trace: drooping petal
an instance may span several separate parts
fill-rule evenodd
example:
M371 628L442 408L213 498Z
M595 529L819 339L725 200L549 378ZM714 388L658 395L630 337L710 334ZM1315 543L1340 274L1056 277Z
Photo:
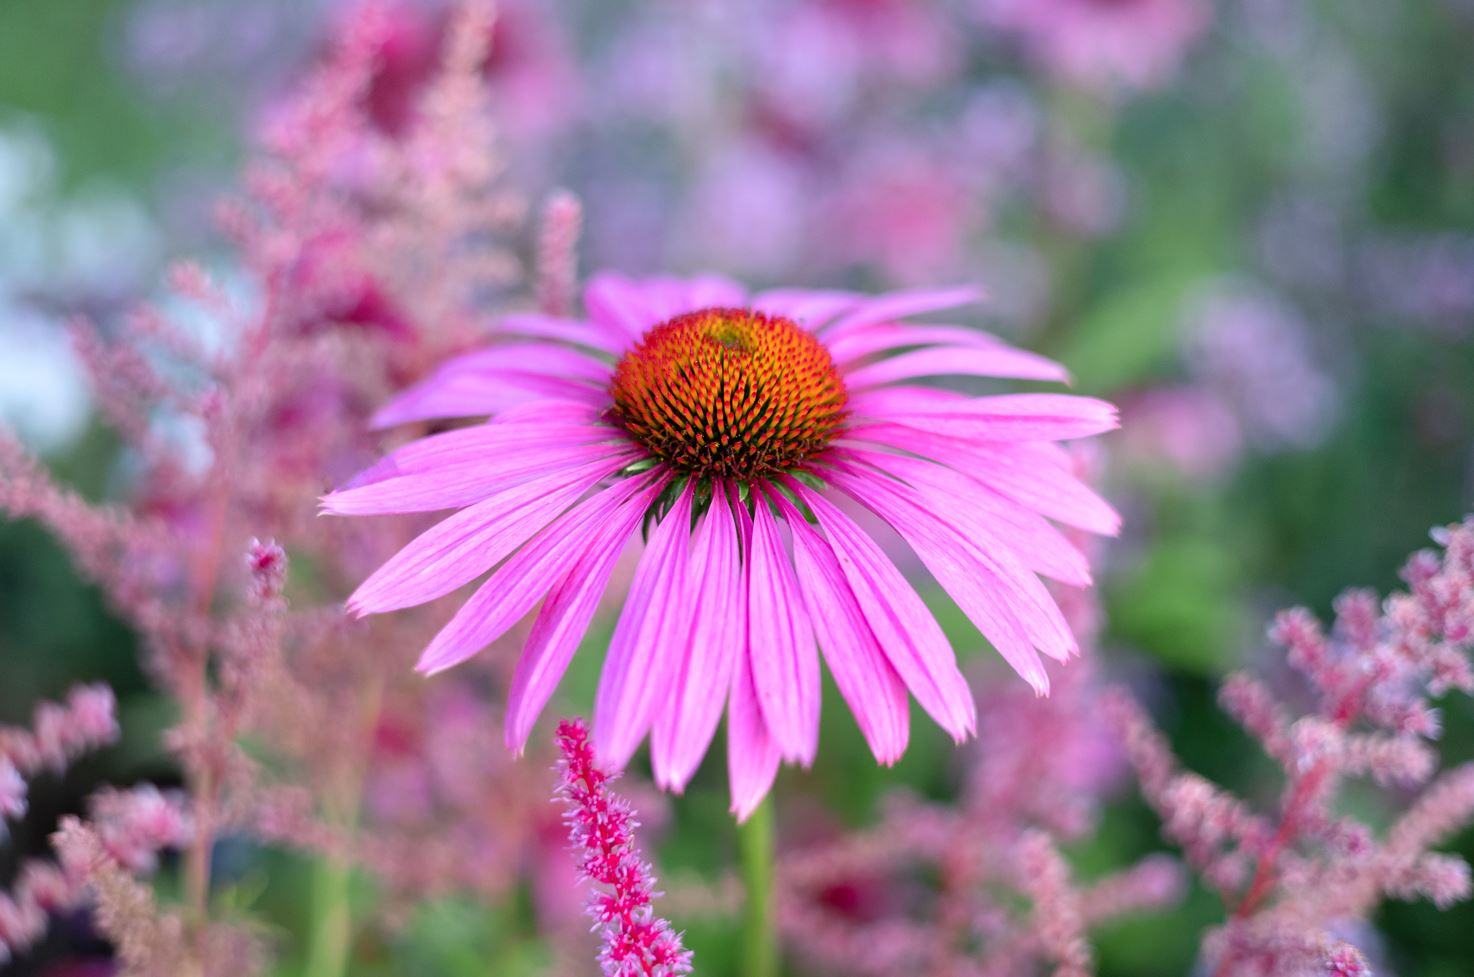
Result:
M956 664L955 654L932 614L889 557L843 512L817 492L795 481L786 484L815 514L858 605L891 664L924 709L959 742L976 731L976 710L970 691Z
M773 784L780 762L779 747L766 727L753 682L749 656L744 653L739 655L728 707L728 764L732 811L739 823L744 822L761 803Z
M737 528L728 503L726 485L715 483L711 506L698 527L693 542L691 572L692 590L689 596L694 612L689 649L666 706L656 716L651 746L652 768L658 785L680 792L684 789L705 754L721 717L738 656L746 652L747 597Z
M602 762L617 770L625 766L650 727L657 709L664 702L689 638L689 604L684 598L691 543L690 528L693 488L688 484L654 530L634 575L626 602L613 634L601 678L595 705L595 745Z
M887 766L897 761L906 749L909 731L909 711L905 685L883 652L830 547L783 496L774 498L792 532L797 580L822 651L841 694L846 701L877 761Z
M910 545L931 573L1005 659L1042 695L1048 692L1049 680L1037 651L1064 661L1078 650L1057 606L1039 581L1006 550L993 551L967 538L961 530L928 510L897 483L877 478L858 478L840 469L830 474L832 483L885 519Z
M560 570L581 557L592 541L606 534L622 542L632 534L657 490L654 479L628 479L589 498L544 528L541 532L502 564L433 638L416 667L429 675L461 663L501 636L527 614L546 593Z
M1055 441L1087 437L1117 428L1118 418L1113 404L1091 398L1056 394L1016 394L969 398L925 388L889 387L857 392L849 400L854 416L853 429L862 430L870 423L893 425L954 437L989 441Z
M850 390L860 390L923 377L972 376L1068 382L1070 376L1062 367L1042 356L1000 345L994 348L982 349L956 345L932 347L904 353L847 371L845 379Z
M929 457L952 467L1046 517L1086 531L1113 536L1120 531L1120 517L1111 506L1072 472L1055 445L1046 443L985 443L885 424L866 424L862 429L849 431L847 437Z
M612 521L596 530L584 552L552 587L533 625L512 677L504 735L507 747L520 755L534 723L561 679L588 628L623 549L633 534L632 528ZM661 490L667 482L662 478L648 490L653 494ZM640 498L628 504L640 505Z
M755 504L751 550L749 556L748 625L750 656L754 686L769 731L786 760L811 764L817 749L820 690L818 657L812 628L800 594L794 570L766 501L760 497Z
M359 616L414 606L447 594L498 564L597 483L624 465L623 460L606 460L514 485L450 516L417 537L367 579L348 600L348 607Z
M1029 569L1063 583L1084 588L1092 583L1088 561L1082 552L1042 516L964 474L934 461L847 447L839 454L863 460L866 464L905 481L933 512L945 512L965 535L989 549L1008 548Z
M1113 536L1120 532L1121 518L1114 508L1083 481L1062 461L1055 459L1054 445L1025 444L981 444L976 446L964 470L975 478L1051 519L1092 532Z
M325 511L340 515L361 515L437 511L470 505L521 481L558 471L621 458L627 464L641 456L641 450L625 441L564 446L554 443L507 444L493 447L494 439L485 438L478 458L420 468L412 473L383 478L366 485L331 493L321 501Z

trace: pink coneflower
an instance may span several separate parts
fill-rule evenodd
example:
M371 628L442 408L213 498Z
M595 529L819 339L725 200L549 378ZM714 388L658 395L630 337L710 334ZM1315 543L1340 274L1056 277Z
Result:
M1147 88L1162 84L1176 69L1188 46L1202 33L1208 22L1208 8L1201 0L977 0L984 21L1019 36L1032 56L1048 69L1076 83L1091 86Z
M1049 686L1041 655L1064 661L1077 652L1076 641L1037 574L1082 587L1091 581L1086 560L1048 519L1104 534L1118 529L1115 512L1076 478L1056 441L1090 436L1115 427L1115 409L1099 400L1045 393L975 396L915 384L942 375L1062 380L1058 365L967 328L900 321L975 300L966 289L865 295L787 290L750 295L732 281L713 277L635 281L603 274L585 290L586 322L527 314L504 318L505 343L455 359L379 412L381 426L435 418L494 415L492 421L412 441L324 500L326 511L346 515L459 509L407 546L359 587L348 604L360 616L426 603L493 571L425 650L418 667L432 674L469 658L542 603L514 674L506 726L507 746L519 751L579 644L622 551L642 534L646 542L608 649L595 708L594 741L602 763L622 768L649 733L653 770L661 785L680 791L695 772L726 706L733 808L743 818L765 796L781 760L809 764L817 750L821 651L877 759L889 765L904 752L908 736L907 692L959 742L975 730L975 707L947 639L924 603L877 541L847 511L857 502L895 530L991 643L1041 695Z

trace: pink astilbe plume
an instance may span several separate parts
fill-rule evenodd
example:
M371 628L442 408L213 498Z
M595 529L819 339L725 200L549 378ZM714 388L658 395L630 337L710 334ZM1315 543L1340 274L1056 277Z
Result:
M1180 770L1165 741L1129 696L1118 693L1106 698L1106 713L1119 732L1148 801L1163 817L1164 831L1230 909L1229 920L1205 940L1204 957L1215 977L1258 977L1367 972L1360 954L1337 934L1367 919L1383 899L1429 899L1441 908L1471 896L1470 866L1457 857L1429 850L1474 818L1474 764L1465 764L1436 777L1437 757L1428 741L1440 732L1431 699L1450 691L1474 692L1468 654L1474 647L1474 518L1434 533L1443 550L1415 553L1402 573L1409 588L1380 602L1368 591L1348 591L1337 601L1335 626L1328 635L1307 610L1281 613L1270 633L1316 696L1311 713L1296 717L1260 679L1232 675L1222 688L1220 703L1284 770L1286 785L1278 811L1267 815L1200 776ZM1400 791L1387 802L1389 825L1381 831L1337 809L1343 781L1355 776ZM1421 793L1401 811L1395 799L1426 783Z
M27 949L44 935L49 914L68 912L89 904L97 908L101 872L129 878L154 872L160 850L180 848L189 841L193 828L181 797L146 784L126 790L105 790L90 798L88 819L68 818L73 833L86 833L92 846L87 859L78 859L64 846L58 846L59 863L36 857L23 860L10 892L0 891L0 965ZM25 778L47 770L58 774L82 754L114 743L119 735L113 692L104 685L74 687L63 703L46 702L37 707L31 728L0 727L0 841L4 840L4 820L25 813ZM132 914L125 923L128 929L153 926L160 920L149 901L147 910ZM141 959L129 963L158 964Z
M0 513L38 522L58 539L115 612L138 633L148 674L179 709L165 743L179 759L186 788L183 797L138 790L100 795L90 817L58 835L64 863L99 868L85 889L96 896L98 926L112 939L153 931L123 954L133 972L230 974L248 970L262 959L245 928L215 919L212 868L217 841L237 835L309 851L346 872L350 862L376 872L391 901L455 889L495 900L530 866L516 858L545 827L543 805L490 805L488 797L532 797L526 765L490 762L424 733L432 706L428 689L396 654L423 644L439 623L433 611L365 624L343 620L338 595L407 539L403 526L330 523L302 504L370 459L369 409L452 353L487 339L488 306L521 280L508 239L522 226L523 198L506 190L483 69L492 25L489 3L461 0L448 6L441 53L427 68L403 126L389 134L375 125L367 104L388 25L375 2L353 4L329 53L270 113L241 190L221 214L236 247L232 271L246 286L229 292L196 264L181 261L168 275L168 298L113 321L76 324L77 351L92 376L101 412L124 440L114 499L94 503L58 482L16 439L0 429ZM387 729L406 730L395 751L461 756L436 774L419 818L396 821L367 804ZM165 837L181 848L182 909L155 903L141 882ZM49 763L73 749L61 735L73 727L40 716L32 739L6 738L14 752ZM0 762L0 809L21 810L27 764ZM483 686L505 695L508 675L491 667L437 688ZM0 907L35 932L34 901ZM289 582L288 553L313 571Z
M634 811L625 800L606 788L613 776L598 767L585 725L581 719L561 721L557 731L561 778L557 793L566 802L569 837L583 877L599 886L587 909L596 923L604 944L599 960L607 977L666 977L691 972L691 955L667 921L654 915L653 904L655 877L636 846Z
M64 702L44 702L36 708L30 728L0 726L0 844L9 836L6 821L24 816L27 809L27 780L45 771L60 773L82 754L114 743L119 735L112 690L102 684L72 688ZM31 858L22 864L11 892L0 891L0 965L37 941L45 933L48 913L74 908L82 899L78 882L65 876L50 862ZM118 831L120 838L129 833Z

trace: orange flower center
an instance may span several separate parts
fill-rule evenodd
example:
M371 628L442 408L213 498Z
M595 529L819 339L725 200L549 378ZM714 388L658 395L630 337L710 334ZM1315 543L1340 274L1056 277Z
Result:
M743 309L711 308L680 315L650 329L616 366L611 388L615 417L632 438L677 471L697 477L720 477L746 481L765 478L796 468L823 449L836 436L845 415L847 392L827 350L809 333L788 319Z

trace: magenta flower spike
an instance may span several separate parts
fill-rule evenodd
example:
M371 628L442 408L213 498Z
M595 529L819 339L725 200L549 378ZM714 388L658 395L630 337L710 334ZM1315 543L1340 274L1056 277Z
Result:
M653 914L654 880L651 866L642 859L634 838L635 812L623 798L607 789L613 775L599 769L582 719L562 720L556 734L561 755L558 794L566 804L570 838L581 876L598 887L587 908L604 942L599 960L607 977L674 977L691 972L691 954L667 921Z
M781 761L810 764L817 752L821 654L879 763L893 763L908 741L908 693L958 742L975 732L975 706L943 630L868 525L888 524L1012 667L1042 696L1050 685L1043 658L1064 662L1078 652L1075 639L1040 576L1078 587L1091 583L1088 561L1051 521L1095 533L1115 533L1119 517L1075 475L1059 443L1115 428L1116 409L1097 399L1051 393L971 396L922 384L943 376L1064 381L1062 367L970 328L903 321L974 302L968 289L866 294L788 290L754 294L723 278L632 280L604 273L585 290L585 320L522 313L502 320L506 341L452 360L379 411L382 427L441 418L490 417L489 421L411 441L322 501L330 514L357 515L455 510L374 572L348 600L359 616L419 605L486 578L424 652L418 668L434 673L468 659L541 605L515 669L505 732L509 748L520 751L584 635L623 550L643 538L644 546L608 649L595 706L593 739L601 764L621 769L648 735L656 781L679 792L694 774L726 709L733 810L744 819L765 796ZM856 521L858 507L879 521Z

